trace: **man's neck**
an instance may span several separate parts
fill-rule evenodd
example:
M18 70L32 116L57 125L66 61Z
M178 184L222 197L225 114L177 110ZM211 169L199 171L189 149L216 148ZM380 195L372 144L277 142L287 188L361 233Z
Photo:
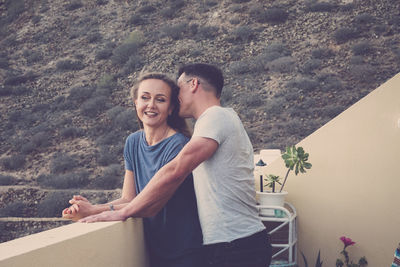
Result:
M209 108L213 106L221 106L220 101L219 99L213 98L208 98L198 102L197 108L196 108L194 113L194 117L196 120Z

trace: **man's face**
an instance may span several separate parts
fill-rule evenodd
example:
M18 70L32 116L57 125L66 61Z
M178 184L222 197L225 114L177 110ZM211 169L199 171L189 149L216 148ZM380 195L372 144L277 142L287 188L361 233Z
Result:
M188 117L192 117L190 108L191 104L191 90L190 92L191 83L190 85L191 78L187 76L183 73L178 79L177 84L180 88L178 97L180 102L180 106L179 115L186 118Z

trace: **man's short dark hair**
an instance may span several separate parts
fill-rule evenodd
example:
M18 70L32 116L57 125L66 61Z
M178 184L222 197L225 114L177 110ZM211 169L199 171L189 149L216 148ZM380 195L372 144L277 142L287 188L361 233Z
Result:
M196 63L192 64L188 64L180 67L178 73L178 78L184 73L189 76L198 76L198 77L203 79L208 83L215 88L216 98L220 98L222 90L224 84L224 80L222 72L219 68L215 66L210 64L200 63Z

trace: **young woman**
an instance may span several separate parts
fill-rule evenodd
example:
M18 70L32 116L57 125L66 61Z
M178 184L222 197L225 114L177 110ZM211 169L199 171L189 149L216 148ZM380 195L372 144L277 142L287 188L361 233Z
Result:
M81 196L75 196L70 200L71 206L63 211L63 217L75 220L108 210L120 209L132 200L142 190L157 171L176 156L189 139L190 133L184 120L179 115L179 87L170 79L166 75L158 73L149 73L140 77L131 91L139 123L142 129L130 135L126 140L124 151L125 167L125 174L121 198L106 204L93 205L85 198ZM203 258L201 246L203 240L197 212L197 207L193 184L193 179L190 175L185 180L165 206L155 216L144 218L144 228L146 241L149 251L151 267L198 267L203 266L202 262Z

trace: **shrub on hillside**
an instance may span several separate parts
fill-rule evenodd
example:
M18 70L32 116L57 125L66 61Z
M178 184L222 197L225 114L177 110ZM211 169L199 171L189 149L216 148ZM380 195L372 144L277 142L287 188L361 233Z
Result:
M115 130L108 132L102 135L96 139L96 144L99 145L112 145L117 144L124 141L121 138L123 135L119 129L115 129Z
M108 0L96 0L96 4L100 6L105 5L109 4L108 3Z
M7 20L10 22L14 21L21 14L25 11L25 4L24 0L7 0L3 2L5 5L7 12Z
M6 205L2 208L0 208L0 217L25 217L26 212L25 211L29 208L27 204L21 201L15 201L17 202L13 202Z
M320 88L324 91L339 91L343 89L344 89L344 85L341 79L336 76L336 75L328 73L324 73L326 74L321 74L317 76L317 79L320 85Z
M70 89L68 97L68 100L71 101L80 103L90 98L94 91L95 91L93 87L74 87Z
M62 210L70 206L69 202L68 202L72 197L72 196L77 194L77 192L69 191L56 191L54 192L50 192L38 205L38 217L61 217L61 214Z
M369 64L364 64L360 65L356 64L358 65L350 65L350 73L356 80L368 83L369 82L373 82L375 78L376 70L376 68L375 68Z
M23 95L29 93L29 88L23 85L13 86L6 86L2 85L4 86L0 86L0 97L1 95L6 96L11 95L18 96Z
M215 26L201 26L203 27L198 27L196 36L197 36L202 39L211 39L216 37L219 33L219 27Z
M73 127L67 127L62 129L61 128L60 133L61 137L66 138L64 139L70 138L74 138L79 137L83 135L83 130L79 128Z
M306 92L311 91L315 89L319 86L319 83L317 81L307 78L295 78L297 79L290 80L286 85L287 88L296 88L302 90Z
M82 103L80 111L82 115L93 118L100 114L105 109L107 108L108 99L106 97L102 96L98 96L87 100L83 103Z
M179 23L171 25L166 25L161 28L161 36L166 36L171 38L175 40L181 39L185 30L187 25L184 23Z
M369 54L373 52L373 48L370 42L368 41L362 41L352 46L352 51L354 55L365 55Z
M233 3L238 3L236 4L242 3L246 3L250 1L251 0L232 0Z
M334 52L330 49L326 48L319 48L312 50L311 54L313 55L311 56L317 59L320 59L329 58L333 56L334 56Z
M318 59L309 59L303 64L302 68L302 72L308 74L314 73L313 72L313 71L321 67L322 63L322 60Z
M123 170L119 164L111 164L111 165L105 168L103 172L102 176L97 177L91 182L90 187L109 190L112 189L119 188L122 186Z
M9 185L13 185L17 184L17 179L14 177L13 176L0 174L0 185L3 186Z
M276 24L283 23L287 20L288 16L288 14L285 9L278 7L273 7L266 9L262 7L258 6L254 6L254 7L250 9L250 13L253 18L257 21L261 23L267 23Z
M357 38L359 33L357 29L346 27L342 27L344 28L340 28L334 32L333 36L335 40L338 44L341 44L353 39Z
M167 7L163 8L160 12L161 16L165 18L170 19L174 17L175 17L175 15L177 11L175 8L171 7Z
M84 64L80 61L78 60L72 61L74 60L61 60L57 62L56 65L57 70L62 71L72 71L81 70L85 68Z
M97 82L96 87L96 96L109 96L112 92L117 87L117 83L114 77L108 74L104 74Z
M23 155L17 154L19 155L15 155L8 157L4 158L1 162L4 169L9 170L18 170L22 168L25 165L26 161L25 156Z
M97 52L95 58L97 60L102 60L109 59L113 54L113 50L110 48L107 48L103 49Z
M128 19L127 23L128 25L132 25L136 26L145 24L146 23L146 19L141 15L137 13L133 13L135 14L132 14L130 18Z
M241 61L234 61L229 64L229 68L230 72L231 72L236 75L239 75L251 72L251 70L249 66L249 62L248 62L245 60Z
M357 25L362 26L374 23L375 21L375 17L368 13L362 13L358 15L354 18L354 21Z
M98 42L102 40L102 36L101 33L97 32L92 32L87 35L87 39L89 43L94 43Z
M44 58L43 57L41 53L37 51L31 50L24 50L23 55L26 60L26 61L29 65L40 61Z
M239 26L232 31L231 36L232 40L235 41L241 41L246 42L250 41L255 37L255 33L253 29L249 26Z
M286 73L293 72L296 68L296 63L293 57L288 56L286 57L281 57L274 60L268 63L267 65L271 71L275 72Z
M146 14L153 13L157 10L154 6L146 4L146 5L143 6L137 9L138 14L139 13Z
M143 60L141 56L142 55L136 54L131 56L130 56L128 60L123 67L121 72L122 72L123 75L128 75L132 73L136 70L140 70L142 68L143 64Z
M107 166L111 164L114 164L118 163L119 159L122 155L116 155L116 154L111 152L109 148L105 146L104 145L96 155L96 159L97 163L101 166Z
M8 69L9 65L9 62L7 58L8 57L2 56L0 58L0 68L3 69Z
M39 76L31 71L30 71L25 74L20 75L14 74L8 76L4 81L4 85L16 86L34 80Z
M127 62L130 57L138 53L139 49L145 42L145 38L143 33L139 31L133 31L124 42L113 50L113 54L111 57L112 62L121 66L122 66Z
M76 160L67 154L57 153L58 154L54 155L50 163L50 170L52 174L57 174L67 172L72 170L73 169L78 165Z
M344 109L343 106L335 105L329 105L331 106L324 107L320 114L324 117L330 118L331 119L335 117L341 113Z
M282 97L274 97L274 98L267 100L264 105L264 110L266 113L267 118L271 117L272 116L279 116L284 110L284 106L286 102Z
M90 180L89 177L89 173L85 171L79 172L71 172L63 174L40 175L37 179L37 183L38 183L40 187L44 188L67 189L76 188L80 188L84 187L89 184Z
M51 144L51 140L48 132L40 132L32 136L31 141L35 146L37 148L42 148L47 147Z
M64 6L67 11L72 11L80 8L84 6L83 5L81 1L79 0L74 0Z
M315 0L311 0L306 2L306 10L312 12L330 12L337 8L337 5L329 2L316 2Z

